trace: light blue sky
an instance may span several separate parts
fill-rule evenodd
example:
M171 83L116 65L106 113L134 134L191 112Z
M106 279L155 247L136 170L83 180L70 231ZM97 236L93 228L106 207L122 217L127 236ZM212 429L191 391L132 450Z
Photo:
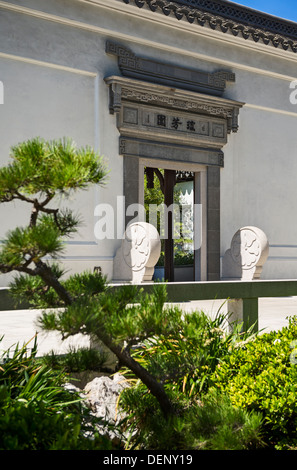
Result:
M293 21L297 22L297 0L236 0L232 0L233 3L241 4L257 10L262 11L266 13Z

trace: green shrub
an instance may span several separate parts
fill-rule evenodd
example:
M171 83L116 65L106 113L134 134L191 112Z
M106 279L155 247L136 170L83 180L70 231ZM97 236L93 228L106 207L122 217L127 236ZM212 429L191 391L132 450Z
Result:
M81 420L83 418L79 414L65 405L65 409L58 412L55 407L51 408L43 399L33 400L17 399L11 399L8 388L2 386L0 389L0 450L99 450L112 448L110 441L97 433L94 433L92 439L88 438L83 432L84 431Z
M216 369L211 379L214 386L230 396L231 402L244 410L260 412L263 416L263 430L265 440L268 446L278 449L297 448L297 367L294 362L294 342L297 337L297 322L296 317L289 320L289 325L278 331L259 335L254 339L244 344L240 344L224 357Z
M70 347L66 353L62 355L58 355L53 351L45 355L41 360L50 367L56 369L64 370L66 372L80 372L88 370L97 371L102 371L107 358L107 354L102 352L102 351L90 348L78 348Z
M168 420L164 417L156 400L140 381L132 382L133 386L122 393L120 403L127 415L126 425L131 437L128 445L149 449L247 449L263 446L260 435L261 421L261 414L242 410L232 404L227 394L216 394L214 390L209 390L209 381L217 367L221 358L228 354L237 342L244 341L246 336L241 337L238 332L228 333L223 328L227 317L219 312L213 320L202 312L192 312L183 316L174 335L159 335L144 342L141 347L135 348L133 357L163 385L176 411Z
M26 347L16 348L14 352L9 351L2 355L0 369L0 450L78 450L111 449L112 445L109 439L99 435L95 428L96 420L92 418L88 410L77 393L71 392L64 387L67 376L63 373L53 370L36 358L36 342L30 354Z
M180 308L175 308L176 315L174 331L170 333L156 335L141 343L140 347L134 346L133 357L162 383L168 384L180 394L194 397L208 390L209 380L219 362L237 342L243 341L249 336L249 332L244 334L239 332L239 327L228 333L225 328L229 317L219 311L213 319L202 311L184 312Z
M121 404L127 413L126 424L131 437L127 444L129 449L170 450L250 450L263 448L261 433L262 418L260 413L248 412L233 405L227 395L211 390L206 394L201 396L201 400L178 396L175 391L167 387L167 392L177 407L179 411L175 416L171 416L169 420L165 419L155 399L140 382L136 385L124 391L121 398Z
M194 254L191 252L182 251L182 249L177 249L175 246L174 253L174 266L176 266L193 265L194 261ZM163 267L165 262L165 256L164 251L161 251L161 253L156 265L156 266L161 267Z
M243 410L233 404L227 395L220 393L214 389L210 389L203 399L201 406L196 406L191 420L191 425L190 429L192 438L196 440L196 448L204 450L249 450L262 449L264 445L262 438L262 414L256 412Z

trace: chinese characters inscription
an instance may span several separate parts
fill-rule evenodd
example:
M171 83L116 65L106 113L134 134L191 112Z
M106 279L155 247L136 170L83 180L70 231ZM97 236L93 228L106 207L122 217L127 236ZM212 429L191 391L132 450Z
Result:
M173 117L172 120L171 127L175 129L176 131L182 123L180 119L177 117Z
M191 134L193 137L203 136L211 138L222 139L226 139L226 128L225 123L217 121L210 120L201 116L176 114L171 113L164 111L143 110L141 121L143 126L148 127L153 131L157 128L161 131L162 130L167 132L174 131L174 132ZM130 119L128 123L132 123Z
M166 127L166 115L158 114L157 117L157 125L159 126Z
M187 121L187 130L192 131L196 132L195 131L195 121L191 120L189 121Z

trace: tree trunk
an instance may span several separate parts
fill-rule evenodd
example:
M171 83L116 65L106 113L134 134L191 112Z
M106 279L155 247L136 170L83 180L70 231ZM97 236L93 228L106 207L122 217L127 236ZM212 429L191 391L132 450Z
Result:
M112 341L105 341L106 346L117 356L120 362L131 370L147 387L150 391L155 397L159 403L163 413L166 418L174 414L174 408L163 387L151 374L136 361L133 359L127 351L119 346L113 344Z
M64 301L66 305L71 305L72 301L72 299L67 290L65 289L54 275L51 269L46 264L39 260L36 264L37 269L35 270L36 274L40 276L46 284L54 289L60 298L60 299Z
M116 345L110 339L104 338L106 339L99 338L117 357L121 363L132 371L147 387L155 397L159 403L163 413L166 418L174 414L174 408L163 387L149 372L130 356L129 352L121 347ZM60 283L53 274L50 268L46 264L40 261L36 264L37 268L36 273L42 278L45 283L53 288L66 305L72 305L73 300L65 288Z

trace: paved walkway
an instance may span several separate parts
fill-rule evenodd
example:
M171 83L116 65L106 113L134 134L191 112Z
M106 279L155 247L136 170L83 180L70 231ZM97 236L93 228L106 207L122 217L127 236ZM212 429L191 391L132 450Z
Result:
M4 335L3 339L0 342L0 351L14 348L17 343L21 346L29 341L28 347L33 346L33 339L37 331L38 333L38 354L42 355L53 350L57 353L63 353L71 346L89 346L89 340L82 335L78 335L65 341L62 341L60 335L54 332L46 333L39 331L36 322L41 311L35 310L16 310L14 311L0 311L0 338ZM289 297L287 298L267 298L259 299L259 329L266 331L277 330L288 324L286 317L290 316L297 315L297 297ZM226 312L226 305L220 300L201 301L189 302L182 306L188 311L195 309L202 310L213 316L220 307L222 312Z
M297 315L297 296L295 297L279 298L259 298L258 300L259 330L266 332L280 329L284 326L288 325L287 317ZM205 311L213 317L220 308L222 313L227 313L227 303L221 300L209 300L207 301L201 301L189 302L188 304L184 304L187 310L190 310L196 308Z
M0 343L0 353L9 349L13 350L17 344L21 347L28 342L28 348L33 347L34 343L34 339L37 333L37 339L38 355L43 355L53 350L57 353L65 353L70 346L89 346L89 341L84 335L78 335L63 341L61 339L61 335L55 332L46 333L41 331L38 327L37 322L40 312L39 310L13 310L9 311L0 311L0 340L3 335L3 337Z

